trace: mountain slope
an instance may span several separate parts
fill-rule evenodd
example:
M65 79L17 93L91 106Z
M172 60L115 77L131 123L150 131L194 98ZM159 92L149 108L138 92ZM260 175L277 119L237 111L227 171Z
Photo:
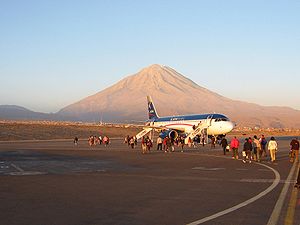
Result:
M71 119L66 117L65 116L52 113L44 113L32 111L26 108L20 106L14 105L0 105L0 119L7 120L50 120L55 121L66 120Z
M51 115L51 114L35 112L27 109L23 107L14 105L0 105L0 119L13 119L11 120L18 119L30 120L45 119L50 119Z
M216 112L223 113L227 115L241 126L277 127L300 127L298 120L300 117L300 111L285 107L267 107L245 102L232 100L200 86L169 67L154 64L133 75L127 77L110 87L71 105L67 106L57 113L58 115L86 121L98 121L102 119L105 121L124 122L134 120L146 120L147 111L146 96L151 95L158 111L161 116L168 115L187 114L191 113L195 114Z

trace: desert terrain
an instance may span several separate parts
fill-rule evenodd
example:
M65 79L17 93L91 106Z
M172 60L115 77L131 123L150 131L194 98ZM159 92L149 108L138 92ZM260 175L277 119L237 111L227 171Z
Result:
M76 136L80 139L87 139L91 135L102 135L102 136L106 135L112 138L119 138L124 137L127 135L133 135L137 133L141 128L123 125L102 125L94 123L82 123L66 122L32 121L0 121L0 141L27 140L39 140L62 139L72 139Z
M142 128L136 125L120 124L107 124L87 123L65 122L41 121L0 121L0 141L27 140L40 140L63 139L72 139L76 136L80 139L87 139L91 135L106 135L112 138L122 138L128 135L132 136L138 133ZM239 137L265 134L263 135L268 136L300 136L300 129L275 129L273 128L265 129L241 128L237 128L227 135L230 137L235 136Z

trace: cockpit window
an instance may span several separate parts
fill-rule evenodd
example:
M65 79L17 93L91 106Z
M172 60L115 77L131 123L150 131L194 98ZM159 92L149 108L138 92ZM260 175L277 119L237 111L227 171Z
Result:
M229 120L226 118L218 118L214 120L216 121L214 122L227 121Z

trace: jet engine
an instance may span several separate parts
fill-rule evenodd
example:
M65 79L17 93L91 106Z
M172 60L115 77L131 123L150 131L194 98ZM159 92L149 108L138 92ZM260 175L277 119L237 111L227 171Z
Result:
M160 133L159 136L164 139L164 138L168 136L169 138L174 140L175 139L178 137L178 132L174 130L168 129L169 130L165 130Z

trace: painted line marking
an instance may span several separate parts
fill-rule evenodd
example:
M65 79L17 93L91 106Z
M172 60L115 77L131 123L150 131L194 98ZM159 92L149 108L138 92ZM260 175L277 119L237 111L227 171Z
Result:
M294 163L286 180L287 182L285 183L280 195L277 201L270 218L267 224L268 225L272 225L277 224L284 202L285 199L288 191L289 185L290 187L290 182L293 175L296 167L296 163Z
M238 168L235 170L240 171L248 171L250 169L246 169Z
M240 182L256 183L272 183L273 181L273 179L241 179ZM289 183L293 183L295 182L294 180L288 181L284 180L280 180L280 183L287 183L291 184Z
M22 172L18 171L19 172L13 172L9 173L9 175L16 176L29 176L38 175L42 175L47 174L46 172L30 171L26 171Z
M12 163L11 162L11 166L16 169L16 170L20 172L24 172L24 170Z
M8 166L0 166L1 169L8 169L10 167Z
M210 171L214 171L225 170L225 168L213 168L199 167L195 167L191 169L195 170L199 170Z
M294 224L294 220L295 210L297 206L298 190L298 188L293 188L289 203L285 220L284 224L287 225L292 225ZM298 174L297 173L298 170L296 170L295 177L296 178ZM300 163L298 167L300 168ZM297 181L293 182L296 183L296 182Z
M275 178L272 184L268 188L257 195L241 203L230 208L224 210L212 215L187 224L188 225L196 225L201 224L208 221L212 220L224 215L232 212L250 204L254 202L264 196L270 192L279 184L280 180L280 176L279 172L271 167L268 166L260 163L256 163L267 168L271 170L275 174Z
M266 169L258 169L258 171L263 171L270 172L270 170Z
M293 225L294 221L295 208L296 208L298 192L298 188L293 188L289 203L287 213L286 215L284 224L287 225Z

